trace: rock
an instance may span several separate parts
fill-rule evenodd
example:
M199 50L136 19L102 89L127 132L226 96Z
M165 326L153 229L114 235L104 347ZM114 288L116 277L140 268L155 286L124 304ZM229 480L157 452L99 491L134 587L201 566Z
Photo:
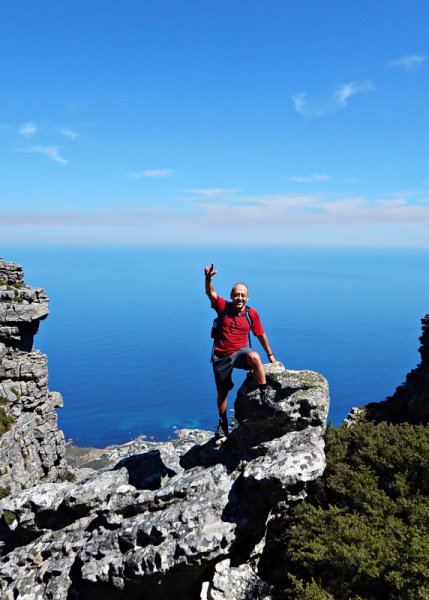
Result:
M61 394L50 392L47 387L48 377L46 356L33 348L33 338L38 329L40 320L48 316L48 298L42 289L29 287L24 283L22 267L0 260L0 408L7 417L9 429L0 438L0 497L11 491L24 489L36 484L41 480L55 481L64 473L66 466L63 458L65 450L63 433L58 430L56 408L62 405Z
M0 564L0 591L20 599L32 589L34 600L51 597L60 600L71 598L86 600L97 596L133 600L142 598L233 599L271 598L269 587L258 574L257 564L264 551L267 523L273 513L287 513L288 507L305 498L306 483L322 475L324 467L323 435L329 401L328 387L325 379L316 373L288 371L281 365L266 365L270 391L281 409L271 412L259 406L254 380L250 374L237 395L238 424L226 440L218 440L209 432L181 430L177 439L161 444L140 439L110 453L119 458L117 465L90 472L74 483L51 483L45 488L37 486L33 489L35 502L31 502L32 490L18 492L0 501L1 529L4 559ZM137 453L126 456L131 449Z
M18 284L22 284L24 276L22 266L14 263L6 262L0 257L0 286L4 287L11 286Z
M114 469L123 468L127 470L130 484L139 489L150 489L152 490L160 488L163 477L170 477L176 473L167 467L163 462L161 458L161 454L159 450L153 450L142 454L138 454L121 460Z
M352 427L356 423L361 422L359 421L365 420L366 416L366 412L365 407L352 407L349 412L346 418L343 422L346 427Z
M201 595L201 600L271 600L270 588L264 581L259 578L249 564L243 564L236 567L231 566L230 560L227 559L216 564L214 575L210 582L204 582Z

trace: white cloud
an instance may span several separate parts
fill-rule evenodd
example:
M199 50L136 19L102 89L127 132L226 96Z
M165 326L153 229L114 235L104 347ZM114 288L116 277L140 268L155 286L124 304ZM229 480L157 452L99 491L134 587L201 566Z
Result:
M303 116L315 118L322 117L342 109L347 106L351 97L359 93L371 91L375 88L369 80L358 82L349 82L344 84L334 91L326 101L319 101L308 97L306 93L302 92L294 95L292 97L296 111Z
M73 140L77 139L78 135L77 133L72 130L64 128L59 128L59 130L58 130L60 134Z
M53 160L63 165L67 165L69 161L66 159L60 156L59 152L59 148L56 146L34 146L29 148L21 148L20 150L21 152L42 154L48 156Z
M37 131L38 129L34 122L28 122L23 124L22 124L18 131L19 134L25 136L29 136L34 135Z
M170 169L146 169L148 170L136 171L129 171L128 176L134 179L151 178L166 178L172 175L174 171Z
M254 226L285 227L293 225L316 225L323 226L329 224L343 225L347 223L354 224L384 224L405 222L418 224L429 223L429 207L424 196L416 196L404 194L378 198L364 197L359 196L342 198L317 194L298 195L282 194L271 196L242 197L241 201L246 204L246 210L244 214L242 204L231 204L228 199L211 202L202 200L196 205L208 221L213 220L214 224L224 227L250 227Z
M30 238L51 242L66 239L72 243L82 241L94 243L98 240L108 243L184 243L207 243L242 244L251 239L257 244L284 245L292 243L300 245L378 245L429 246L427 231L429 220L429 204L427 196L409 192L376 197L361 196L344 197L316 194L286 194L259 196L239 196L240 204L227 198L202 198L189 200L185 207L182 200L177 203L156 204L142 208L86 210L26 211L0 211L0 235L15 235L26 244Z
M237 191L233 189L221 188L204 188L200 189L188 190L192 193L200 196L207 197L213 197L221 195L229 195L233 194Z
M332 178L328 175L324 174L311 174L313 175L305 176L300 176L292 177L291 180L298 183L322 182L325 182L330 180Z
M397 67L404 68L408 70L414 70L420 67L427 58L426 56L418 55L405 55L388 63L388 66L393 67Z
M393 208L399 206L403 206L407 204L407 200L406 199L402 197L403 198L391 199L382 199L376 200L376 204L389 208Z

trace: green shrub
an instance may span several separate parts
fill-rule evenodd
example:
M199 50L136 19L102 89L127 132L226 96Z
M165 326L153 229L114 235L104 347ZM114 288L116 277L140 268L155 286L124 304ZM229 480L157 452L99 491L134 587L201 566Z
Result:
M14 387L13 387L11 388L10 389L10 390L15 396L18 401L20 400L20 394L18 390Z
M310 489L308 502L298 505L293 512L292 522L284 526L281 575L276 583L283 588L282 598L322 599L327 598L358 600L370 600L385 599L412 600L429 598L429 427L405 424L397 425L363 423L350 427L328 427L326 438L327 466L325 473Z
M0 279L0 286L6 286L8 290L9 289L13 289L15 288L20 289L26 287L26 286L25 282L21 281L18 281L14 283L8 283L6 280Z
M68 482L72 483L76 481L76 475L71 471L67 469L66 469L59 474L59 481L62 482Z
M7 525L12 525L16 518L16 514L14 512L9 510L5 510L4 513L4 518Z
M0 487L0 500L10 495L11 491L10 487Z
M0 407L0 436L7 432L15 422L15 420L12 416L7 414L4 409L5 408Z

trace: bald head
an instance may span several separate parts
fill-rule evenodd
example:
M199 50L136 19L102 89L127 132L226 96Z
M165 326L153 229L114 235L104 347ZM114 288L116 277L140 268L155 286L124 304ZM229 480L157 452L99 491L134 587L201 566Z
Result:
M249 294L248 288L246 284L242 282L238 282L234 284L231 290L231 294L233 294L237 287L239 286L244 287L248 296Z
M234 309L239 312L244 311L249 295L247 286L243 283L236 283L232 288L230 296Z

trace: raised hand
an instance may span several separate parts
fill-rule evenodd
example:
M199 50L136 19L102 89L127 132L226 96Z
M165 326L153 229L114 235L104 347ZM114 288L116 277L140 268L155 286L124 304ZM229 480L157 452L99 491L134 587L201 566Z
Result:
M208 279L210 279L219 272L214 269L214 263L211 263L211 266L207 267L204 268L205 277Z

